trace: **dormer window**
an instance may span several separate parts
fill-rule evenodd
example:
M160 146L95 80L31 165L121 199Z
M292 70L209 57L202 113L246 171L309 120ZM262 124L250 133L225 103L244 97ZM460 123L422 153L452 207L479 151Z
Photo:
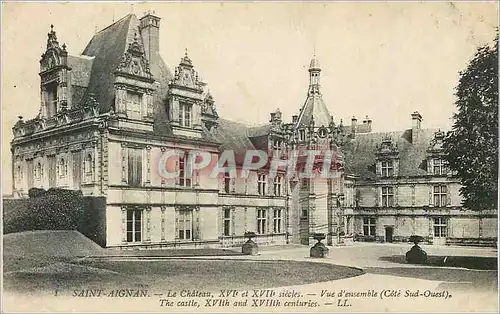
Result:
M394 168L392 159L387 161L381 161L381 176L384 177L392 177L394 174Z
M57 87L57 83L54 82L45 86L47 100L46 104L47 108L47 117L51 117L56 115L58 110L58 100Z
M299 130L299 141L305 141L305 131L306 130L303 129Z
M142 96L142 94L129 91L127 91L127 117L130 119L134 119L138 120L141 119Z
M274 140L273 141L273 149L276 150L280 150L281 148L281 142L282 144L281 140L276 139Z
M188 128L192 126L192 105L187 103L180 103L179 106L179 125L182 127L186 127Z
M446 175L447 173L447 169L446 162L443 160L438 158L434 158L433 161L433 170L432 174L437 175Z

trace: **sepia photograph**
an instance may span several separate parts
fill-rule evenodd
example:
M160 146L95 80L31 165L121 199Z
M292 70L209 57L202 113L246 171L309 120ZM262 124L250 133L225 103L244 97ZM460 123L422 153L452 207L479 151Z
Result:
M497 1L417 2L406 1L240 2L192 1L168 2L32 2L4 1L1 5L2 199L1 312L249 313L498 312L498 27L499 6Z

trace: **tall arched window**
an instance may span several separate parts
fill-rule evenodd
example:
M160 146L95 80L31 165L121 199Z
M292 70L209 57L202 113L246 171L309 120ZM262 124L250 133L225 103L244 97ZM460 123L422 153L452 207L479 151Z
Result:
M92 155L90 154L88 154L85 159L85 173L87 174L91 174L92 172Z
M43 175L43 170L42 166L40 162L37 163L36 172L36 177L39 179L41 179Z
M20 165L18 165L17 170L17 178L18 182L21 182L22 180L22 170Z
M67 164L64 158L61 158L59 164L59 172L60 176L66 176L67 174Z

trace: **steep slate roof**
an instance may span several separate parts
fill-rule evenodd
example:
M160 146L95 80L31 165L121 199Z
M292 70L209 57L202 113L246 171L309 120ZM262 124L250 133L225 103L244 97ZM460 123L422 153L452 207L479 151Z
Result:
M84 50L82 54L88 56L94 56L95 58L93 63L88 92L96 95L96 99L100 105L100 111L105 113L109 111L114 101L114 75L113 73L121 61L122 56L128 47L129 43L133 42L135 35L140 34L139 27L139 21L134 14L129 14L106 28L95 34ZM173 77L171 72L159 54L153 54L150 61L153 77L158 83L156 92L153 100L155 111L154 132L159 135L172 135L168 124L165 102L168 91L168 83ZM137 36L140 42L142 37Z
M76 56L68 55L67 61L68 65L71 69L71 94L72 106L78 107L82 101L87 90L94 58L95 57L80 56Z
M114 98L114 77L113 73L119 64L127 46L130 30L133 26L132 19L137 20L134 15L129 14L106 28L95 34L84 50L82 54L95 57L92 68L88 92L93 94L100 106L100 112L109 112Z
M377 144L379 147L385 137L390 136L393 142L397 146L399 153L399 171L398 175L403 177L408 176L417 176L426 174L425 160L427 157L427 151L437 129L421 129L415 143L412 143L412 129L403 131L375 133L356 134L356 136L346 148L346 154L350 157L346 159L346 168L347 172L357 175L363 180L371 180L375 179L375 168Z
M315 127L325 126L325 127L329 125L331 118L331 116L320 94L313 94L308 96L301 110L297 123L296 127L308 127L313 118Z

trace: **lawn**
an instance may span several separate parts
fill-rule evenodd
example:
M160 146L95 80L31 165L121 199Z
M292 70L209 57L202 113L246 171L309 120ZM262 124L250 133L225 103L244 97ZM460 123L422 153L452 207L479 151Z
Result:
M115 261L93 260L74 262L59 262L46 266L33 268L10 273L5 276L4 287L7 291L13 291L34 293L59 291L59 293L69 294L75 289L100 288L108 289L117 288L137 288L147 286L154 292L162 292L169 290L196 289L206 291L217 291L222 287L229 289L267 288L296 285L327 281L362 275L363 271L349 267L332 265L324 263L301 262L295 261L261 261L212 259L208 260L177 259L167 260L127 260Z
M223 256L242 255L239 251L219 249L139 250L124 251L103 249L76 231L37 231L4 235L4 291L14 291L33 294L46 293L71 294L74 289L110 288L115 289L148 287L157 291L188 289L200 289L208 291L217 291L222 287L229 289L267 288L305 284L339 279L361 275L363 271L352 268L321 263L290 261L251 261L240 258L232 259ZM211 256L216 258L204 258L199 256ZM188 256L198 259L182 258ZM148 254L150 259L144 259ZM92 258L82 258L88 256Z

